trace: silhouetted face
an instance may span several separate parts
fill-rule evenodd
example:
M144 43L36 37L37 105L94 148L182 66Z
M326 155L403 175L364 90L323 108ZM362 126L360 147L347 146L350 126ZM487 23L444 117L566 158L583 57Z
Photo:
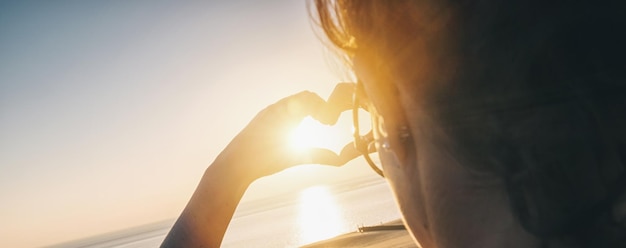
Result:
M399 73L390 73L375 66L377 61L357 53L353 60L355 74L363 85L370 102L368 106L372 121L377 150L381 160L384 173L391 186L407 227L414 237L424 248L433 247L530 247L536 244L536 240L524 231L512 214L508 204L509 201L501 178L491 175L472 175L441 143L453 143L444 132L445 127L431 118L432 112L420 103L425 101L417 98L430 92L414 93L416 80L429 80L429 77L410 78Z
M374 68L373 61L365 57L355 56L353 61L355 74L363 85L369 101L368 105L368 111L372 117L372 126L376 142L376 146L386 178L391 185L406 224L412 234L423 246L428 247L432 240L426 229L428 225L426 211L423 204L423 194L419 188L420 182L418 170L416 151L414 145L414 136L408 141L400 142L396 130L402 126L408 126L400 103L401 99L392 82L380 82L386 80L390 80L387 75L383 75ZM410 134L414 135L412 130L408 130Z

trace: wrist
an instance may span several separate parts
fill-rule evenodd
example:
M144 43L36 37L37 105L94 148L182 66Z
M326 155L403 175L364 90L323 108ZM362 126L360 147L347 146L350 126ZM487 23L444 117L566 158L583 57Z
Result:
M206 178L210 181L219 182L219 184L226 185L244 190L253 182L258 178L249 170L250 166L250 162L246 162L241 156L243 155L231 154L225 151L220 154L206 170L204 176Z
M220 244L226 229L241 198L253 180L240 172L241 168L236 161L220 155L206 170L196 190L178 220L176 225L175 232L172 232L173 239L182 243L184 247L218 247Z

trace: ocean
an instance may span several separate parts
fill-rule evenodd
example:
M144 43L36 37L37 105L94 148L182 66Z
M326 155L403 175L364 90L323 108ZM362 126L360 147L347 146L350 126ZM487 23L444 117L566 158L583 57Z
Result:
M358 226L379 224L401 218L388 186L383 179L371 176L363 176L331 184L322 184L310 187L303 190L240 203L223 240L222 247L296 247L357 230ZM126 230L89 239L62 244L54 247L82 247L95 248L114 247L133 248L158 247L173 224L174 220L170 220L130 230Z

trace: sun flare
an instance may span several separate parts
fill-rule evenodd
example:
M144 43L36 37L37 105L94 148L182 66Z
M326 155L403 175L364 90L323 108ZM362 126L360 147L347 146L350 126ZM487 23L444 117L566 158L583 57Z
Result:
M339 135L337 131L316 121L310 117L306 117L291 133L289 137L290 146L294 152L302 152L312 148L324 148L332 150L336 152L341 149L342 145L338 139Z

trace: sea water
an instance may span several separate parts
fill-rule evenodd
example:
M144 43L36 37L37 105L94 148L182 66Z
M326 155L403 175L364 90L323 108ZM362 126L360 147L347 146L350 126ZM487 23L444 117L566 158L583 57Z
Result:
M401 218L388 186L384 180L370 176L363 176L336 183L316 185L299 191L243 202L238 207L223 240L222 247L296 247L357 230L358 226L379 224ZM91 248L112 247L134 248L153 247L158 247L173 224L173 220L158 223L149 228L144 227L138 231L123 231L117 234L99 237L97 241L93 239L63 244L55 247L87 247Z
M268 199L248 202L241 205L230 225L223 242L223 247L295 247L330 238L344 233L356 231L359 225L374 225L400 218L400 216L388 186L385 181L374 177L362 177L336 184L314 186L295 193L278 196Z

